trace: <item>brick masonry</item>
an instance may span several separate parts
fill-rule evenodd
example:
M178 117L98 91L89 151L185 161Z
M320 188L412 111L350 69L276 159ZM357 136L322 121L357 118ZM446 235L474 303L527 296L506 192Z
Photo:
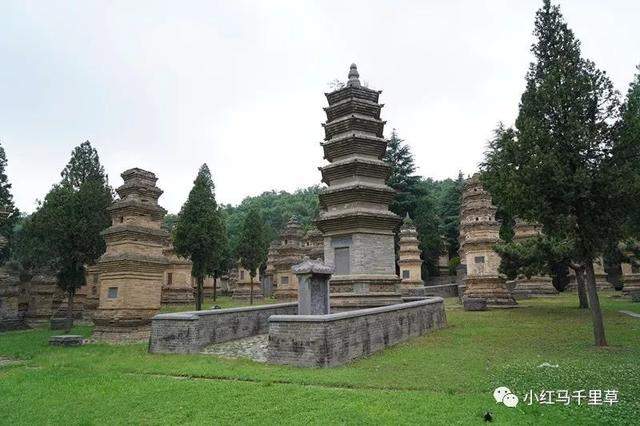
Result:
M445 326L446 318L443 299L439 297L388 306L324 315L275 315L269 318L269 343L267 359L270 363L292 365L306 367L327 367L340 365L371 354L410 338L422 335Z
M268 318L273 315L295 315L297 311L297 303L284 303L280 304L264 305L247 307L163 314L156 315L152 320L151 331L149 343L149 351L153 353L197 353L210 344L223 342L265 333L268 331Z
M459 293L458 285L456 282L451 284L427 286L424 287L425 295L429 296L450 297L458 297Z

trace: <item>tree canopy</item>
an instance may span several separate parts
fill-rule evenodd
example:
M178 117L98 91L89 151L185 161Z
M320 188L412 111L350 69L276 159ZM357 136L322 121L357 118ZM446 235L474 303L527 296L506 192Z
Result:
M202 285L205 276L209 275L213 276L222 270L226 270L226 258L228 241L226 227L215 199L215 190L210 171L207 165L203 164L200 168L187 200L182 207L173 231L173 242L176 253L192 261L192 274L197 280L197 286L196 309L200 311L202 303Z
M580 43L568 27L558 8L546 0L536 15L535 30L536 43L531 47L534 58L526 77L526 88L521 98L515 129L499 126L486 154L482 167L482 180L498 207L524 220L541 224L545 235L556 241L564 241L571 247L572 261L584 269L587 276L587 288L594 321L596 344L606 346L593 269L593 260L603 252L610 241L618 241L623 235L623 227L629 206L636 202L629 198L635 191L614 165L628 164L629 159L615 154L617 144L615 126L619 110L618 95L605 73L597 69L591 61L581 58Z

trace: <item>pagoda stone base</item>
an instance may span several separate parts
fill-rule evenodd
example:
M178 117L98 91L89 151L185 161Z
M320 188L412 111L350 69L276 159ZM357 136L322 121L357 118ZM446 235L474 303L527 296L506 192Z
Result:
M421 281L415 282L405 282L407 281L401 283L400 288L400 293L402 297L418 297L426 295L426 289L424 285Z
M232 299L241 300L250 300L250 292L251 292L249 284L239 284L238 282L237 286L233 292ZM259 282L252 284L254 285L253 290L253 299L263 299L264 297L262 291L261 286Z
M609 290L613 290L614 288L612 284L607 281L604 277L596 276L596 288L598 291ZM575 275L571 275L569 284L566 286L564 291L572 292L573 291L577 291L577 284L576 280ZM586 280L585 284L586 285Z
M520 293L525 293L532 296L550 296L559 294L554 286L550 277L542 276L533 276L530 278L524 277L520 277L515 280L515 287L512 292L515 294Z
M628 296L634 293L640 293L640 274L633 274L629 275L624 275L623 278L624 286L622 290L623 294Z
M169 287L164 287L162 291L161 301L162 305L172 305L193 304L195 301L194 290L190 287L179 288Z
M355 276L338 277L333 278L329 281L330 289L330 308L332 313L336 312L385 306L402 303L402 296L400 292L400 278L393 276Z
M152 309L128 310L113 310L99 309L94 316L94 320L95 326L92 337L98 340L117 342L131 342L144 340L149 338L151 320L158 312L158 310Z
M464 298L478 298L485 299L489 307L498 307L517 306L517 302L509 291L503 278L496 275L490 276L468 276L465 280L465 285Z
M277 300L282 301L290 301L297 300L298 298L298 290L293 288L276 288L273 293L274 296Z

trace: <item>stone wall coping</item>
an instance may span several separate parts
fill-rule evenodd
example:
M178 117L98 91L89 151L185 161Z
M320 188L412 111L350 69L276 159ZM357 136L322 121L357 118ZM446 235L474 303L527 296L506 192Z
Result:
M457 288L458 284L456 283L449 283L449 284L431 285L425 285L424 287L426 290L440 288L456 286Z
M269 322L329 322L358 317L378 314L386 312L391 312L420 306L440 303L444 303L443 297L428 297L423 300L408 302L386 306L371 308L356 310L324 315L274 315L269 318Z
M171 320L194 321L200 319L201 317L213 315L221 315L233 313L263 310L268 310L286 307L297 306L297 302L291 302L287 303L271 304L221 309L214 309L199 311L191 311L171 313L159 314L153 317L153 320Z

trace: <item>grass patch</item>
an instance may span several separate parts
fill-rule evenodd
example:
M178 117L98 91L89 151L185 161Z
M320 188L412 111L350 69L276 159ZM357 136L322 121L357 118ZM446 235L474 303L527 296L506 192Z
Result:
M617 312L636 309L629 301L608 297L605 292L601 297L610 348L598 349L593 346L590 313L578 309L575 294L521 301L521 308L483 312L465 312L456 305L455 299L447 299L448 328L404 343L343 367L327 369L308 369L260 364L247 360L235 360L199 355L151 355L144 344L124 345L91 344L76 348L51 348L46 341L54 332L43 329L0 334L0 356L19 360L23 363L0 367L0 412L5 413L0 423L17 424L140 423L144 424L185 423L321 424L332 423L369 424L466 424L481 423L484 411L494 412L496 422L506 424L634 424L640 415L640 320ZM618 389L620 402L612 406L554 406L528 405L521 400L529 389L538 392L545 389ZM513 410L493 402L492 390L499 385L509 386L520 397L521 403ZM74 331L89 337L91 327L77 327ZM559 364L559 368L538 368L544 362Z

